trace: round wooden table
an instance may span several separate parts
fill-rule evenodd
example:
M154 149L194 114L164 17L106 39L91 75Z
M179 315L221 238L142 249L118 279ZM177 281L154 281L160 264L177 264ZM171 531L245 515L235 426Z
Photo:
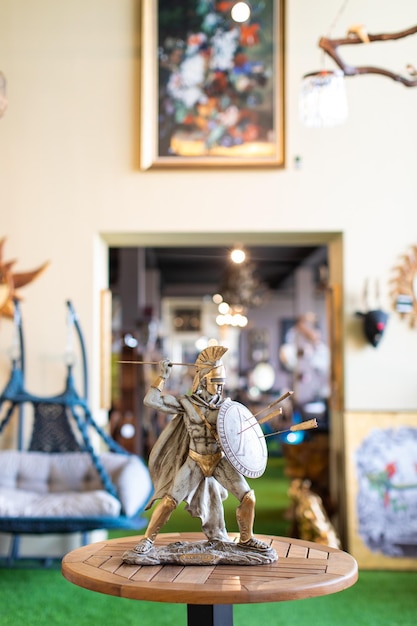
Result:
M62 563L62 575L72 583L90 590L130 599L171 603L183 603L188 605L188 626L233 626L233 604L275 602L317 597L341 591L353 585L358 577L358 568L355 559L344 551L314 543L290 538L256 534L258 538L271 544L280 557L275 563L260 566L208 565L127 565L121 559L124 552L133 548L142 536L121 538L95 543L73 550L64 557ZM168 533L159 535L155 545L159 546L178 541L203 541L207 538L202 533ZM229 533L231 540L237 535Z

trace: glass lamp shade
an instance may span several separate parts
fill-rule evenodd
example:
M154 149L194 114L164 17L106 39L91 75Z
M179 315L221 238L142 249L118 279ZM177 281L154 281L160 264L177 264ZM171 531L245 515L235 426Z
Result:
M304 76L300 89L299 100L299 113L301 122L306 126L318 128L325 127L332 127L340 125L346 121L348 114L348 109L346 91L344 81L344 75L342 71L337 70L335 71L324 71Z

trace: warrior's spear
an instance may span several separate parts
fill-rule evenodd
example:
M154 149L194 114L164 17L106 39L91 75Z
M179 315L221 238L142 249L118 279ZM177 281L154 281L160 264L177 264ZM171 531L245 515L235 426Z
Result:
M245 421L255 418L262 413L267 410L286 399L294 393L293 391L287 391L276 400L271 403L256 413L246 418ZM258 421L256 421L238 433L238 435L248 430L253 427L257 424L262 424L282 414L282 408L277 409L279 410L273 412L262 418Z
M256 417L263 412L268 409L283 401L294 393L293 391L287 391L276 400L265 407L252 416Z
M282 414L282 408L277 409L279 410L274 411L258 421L256 421L245 428L238 433L239 434L243 433L257 425L263 424L264 423ZM248 418L244 421L248 421L246 420L256 417L253 415Z
M117 363L122 364L128 364L147 365L157 365L161 362L159 361L141 361L128 360L124 361L117 361ZM193 363L171 362L170 361L169 365L190 366L188 367L195 366L197 364Z
M265 407L249 417L245 419L245 421L252 418L250 417L256 417L268 409L272 408L272 407L281 402L294 393L293 391L287 391L276 400L271 403ZM263 420L262 420L257 423L263 423L263 421L266 421L264 417ZM272 416L269 418L267 419L272 419ZM282 409L280 411L282 414ZM277 415L275 414L275 412L273 416Z
M293 432L306 430L316 428L318 427L317 418L313 418L297 424L295 424L288 429L283 430L272 433L264 434L262 435L264 438L283 433L288 432Z

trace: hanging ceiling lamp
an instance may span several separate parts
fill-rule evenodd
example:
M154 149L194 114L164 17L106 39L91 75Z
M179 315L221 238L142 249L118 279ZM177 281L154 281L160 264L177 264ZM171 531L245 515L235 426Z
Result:
M388 77L409 87L417 86L417 72L414 66L410 64L406 65L407 74L398 74L384 68L369 66L353 66L346 63L342 58L338 50L340 46L347 45L370 44L374 42L380 42L397 40L417 33L417 26L395 33L369 34L363 25L353 25L348 30L347 37L336 39L328 37L321 37L318 44L323 53L331 57L339 69L330 71L326 69L306 74L303 78L299 96L299 112L300 120L306 127L333 127L344 123L348 116L348 108L344 77L365 74L376 74ZM345 0L340 9L330 29L332 31L350 0Z
M342 124L346 121L348 114L348 105L343 71L339 70L329 70L324 67L325 64L323 59L323 70L308 73L303 76L299 94L299 114L300 120L305 126L314 128L333 127ZM350 0L344 0L344 1L330 27L329 32L333 30Z
M323 127L333 127L344 123L348 116L348 105L343 72L339 70L332 71L322 70L321 72L311 73L304 76L300 89L299 106L299 113L300 119L305 126L318 128Z

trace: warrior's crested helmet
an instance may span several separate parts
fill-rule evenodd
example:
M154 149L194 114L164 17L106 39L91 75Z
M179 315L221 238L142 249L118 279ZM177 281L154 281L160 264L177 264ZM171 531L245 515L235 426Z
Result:
M193 381L192 390L191 388L192 394L196 392L203 378L212 370L223 365L221 358L228 349L222 346L209 346L200 353L197 358L195 363L196 371Z

